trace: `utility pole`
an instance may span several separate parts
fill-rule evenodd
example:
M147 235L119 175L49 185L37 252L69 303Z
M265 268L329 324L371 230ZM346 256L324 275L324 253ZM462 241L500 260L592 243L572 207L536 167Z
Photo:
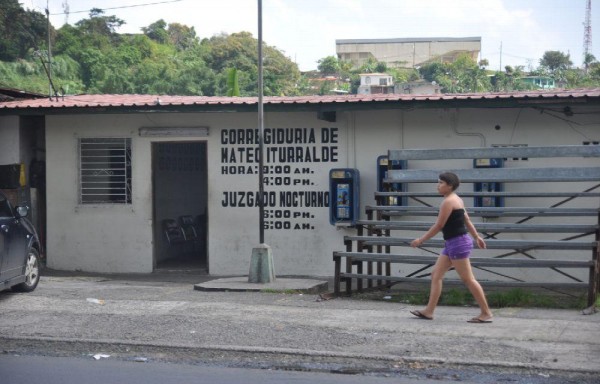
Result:
M591 54L592 42L591 19L591 0L587 0L586 11L584 25L583 51L583 62L584 68L587 74L588 68L588 55Z
M264 127L263 86L263 55L262 46L263 42L262 33L262 0L258 0L258 120L259 168L259 223L259 230L260 244L253 248L248 279L248 283L271 283L276 279L275 276L272 251L270 246L264 243L264 207L265 203L263 171L264 163L264 151L263 147Z
M499 67L499 71L502 72L502 42L501 40L500 49L500 54Z
M48 50L48 67L49 89L49 98L52 98L53 94L52 77L52 67L51 44L51 38L50 34L51 30L49 7L49 0L47 0L47 7L45 11L46 12L47 20L47 28Z
M263 95L263 63L262 40L262 0L258 0L258 121L259 135L258 139L259 143L259 222L259 243L264 244L264 181L263 177L264 155L263 157L264 149L263 141L264 129L264 118Z

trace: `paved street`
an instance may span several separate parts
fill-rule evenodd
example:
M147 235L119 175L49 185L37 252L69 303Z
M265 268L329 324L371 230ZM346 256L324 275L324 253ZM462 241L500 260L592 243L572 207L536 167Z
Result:
M94 276L44 276L36 291L29 294L0 293L0 345L5 353L39 353L56 356L107 354L115 358L131 359L140 356L161 360L175 359L180 362L225 362L229 365L335 371L388 370L463 366L531 372L542 375L555 375L565 371L600 378L600 314L583 316L579 311L511 308L495 309L493 324L470 324L465 321L477 313L477 308L439 307L435 321L419 320L408 313L414 306L389 302L341 298L319 301L316 295L250 292L205 292L194 290L189 276L178 281L145 281Z

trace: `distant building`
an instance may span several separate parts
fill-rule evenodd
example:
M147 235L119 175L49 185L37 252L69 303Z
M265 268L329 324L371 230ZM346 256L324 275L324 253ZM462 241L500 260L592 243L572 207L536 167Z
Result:
M414 68L433 61L448 62L454 62L461 54L467 54L474 60L478 59L481 48L481 37L464 37L460 38L440 37L438 38L406 38L384 39L346 39L336 40L336 53L339 60L348 61L353 63L354 68L358 68L367 62L370 58L380 62L384 62L391 68Z
M441 87L434 82L429 82L424 80L420 80L398 84L395 84L391 75L383 73L367 73L365 74L360 74L360 85L357 91L357 95L380 94L418 94L422 95L441 94Z
M555 81L553 78L545 76L528 76L522 77L519 80L526 84L531 84L534 88L541 89L552 89L556 87Z
M361 95L374 94L390 94L395 93L394 88L393 76L383 73L368 73L366 74L360 74L360 86L358 87L357 94Z
M418 80L416 81L403 83L395 85L394 93L401 94L413 94L424 95L441 94L441 87L434 82L429 82L425 80Z

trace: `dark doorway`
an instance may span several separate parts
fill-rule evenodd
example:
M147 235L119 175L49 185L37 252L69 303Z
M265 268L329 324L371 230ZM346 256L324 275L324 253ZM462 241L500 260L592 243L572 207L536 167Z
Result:
M206 142L166 142L152 144L154 239L154 261L155 269L186 270L195 269L201 269L208 273L207 234L207 211L208 189Z

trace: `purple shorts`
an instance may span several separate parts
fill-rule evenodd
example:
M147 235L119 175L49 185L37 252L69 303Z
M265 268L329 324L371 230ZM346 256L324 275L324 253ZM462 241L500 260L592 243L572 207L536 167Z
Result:
M464 234L452 238L445 241L445 247L440 254L447 255L451 260L460 259L464 259L469 257L473 248L473 241L469 234Z

